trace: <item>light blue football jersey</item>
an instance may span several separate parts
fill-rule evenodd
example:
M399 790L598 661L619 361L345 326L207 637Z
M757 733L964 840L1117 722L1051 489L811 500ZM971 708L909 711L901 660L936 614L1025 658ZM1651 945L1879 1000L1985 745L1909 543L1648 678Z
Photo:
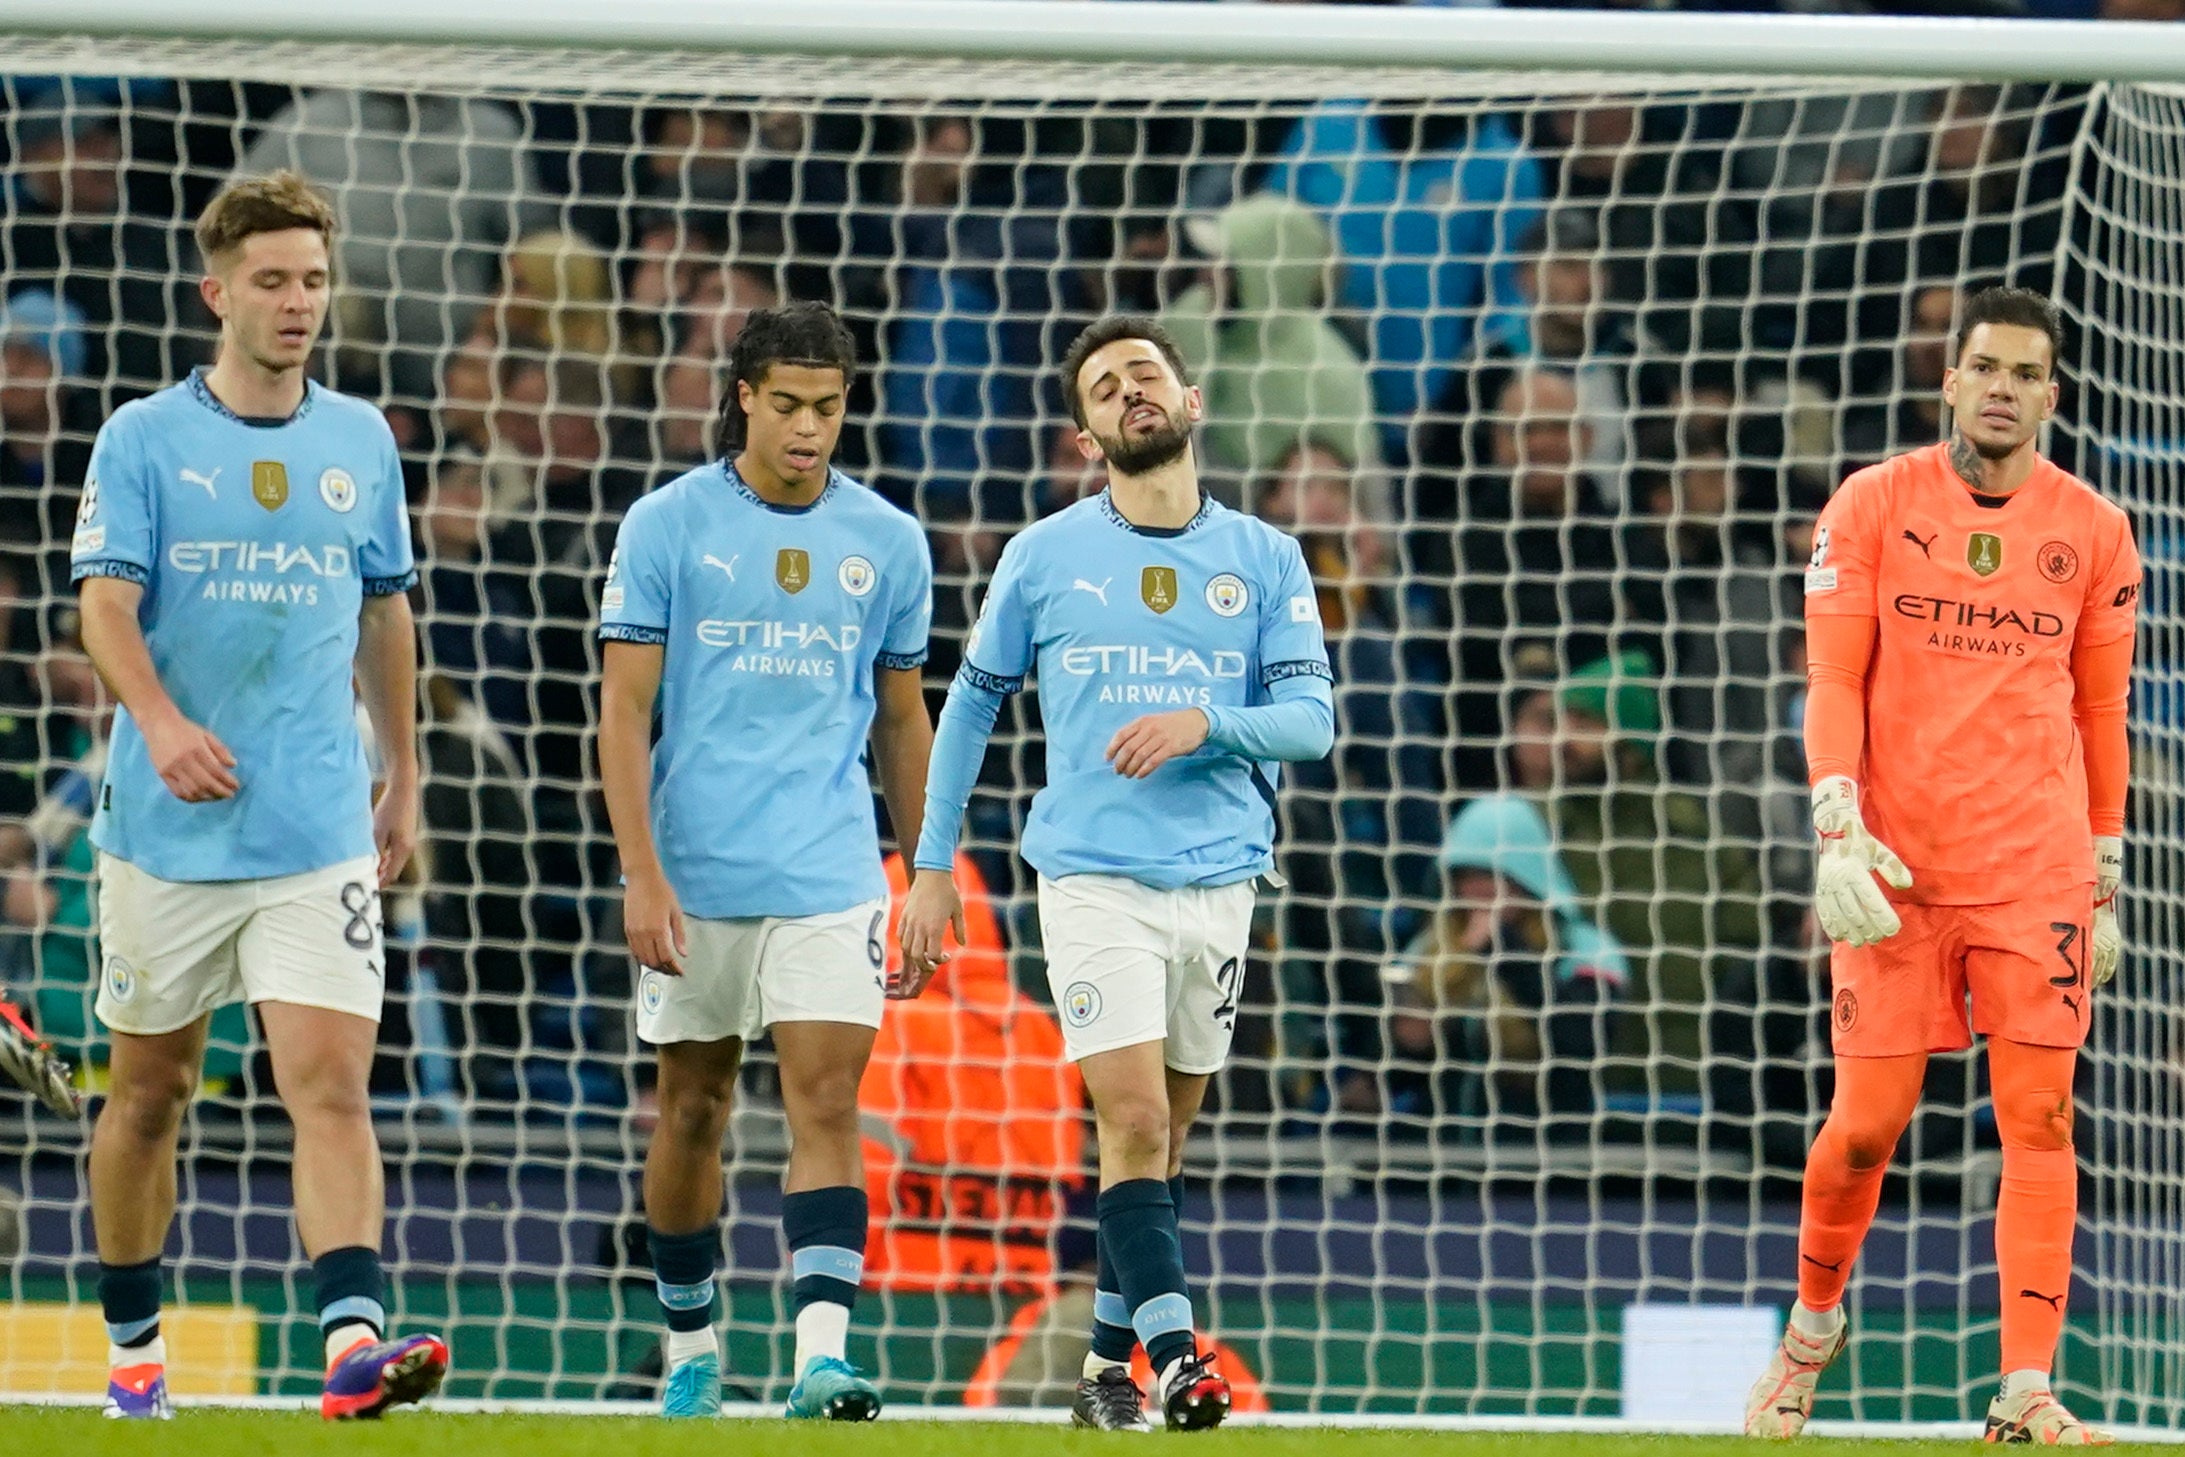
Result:
M266 878L315 870L372 853L369 777L356 714L353 668L363 597L403 592L416 580L397 446L375 406L309 382L299 410L282 421L239 418L214 396L199 370L183 382L117 410L96 438L72 545L72 577L117 576L145 587L138 617L159 679L182 713L214 734L233 752L239 791L227 800L188 805L157 778L141 734L125 709L116 716L106 777L91 832L98 847L161 879L192 882Z
M1189 525L1168 533L1133 527L1101 492L1029 527L1006 547L966 650L964 677L998 692L1015 691L1035 668L1046 741L1046 784L1035 797L1021 847L1024 859L1049 879L1082 872L1121 875L1159 889L1232 883L1270 870L1275 826L1270 802L1279 768L1209 746L1165 764L1143 781L1120 776L1104 755L1115 732L1145 713L1191 707L1250 707L1269 703L1272 686L1290 678L1331 679L1313 585L1298 543L1265 523L1207 500Z
M716 919L816 915L842 911L887 894L864 754L875 712L874 670L917 668L926 658L932 606L932 564L916 520L838 471L809 508L783 508L766 503L723 461L698 467L639 500L625 515L602 597L601 638L664 645L658 739L652 755L651 819L664 871L686 913Z

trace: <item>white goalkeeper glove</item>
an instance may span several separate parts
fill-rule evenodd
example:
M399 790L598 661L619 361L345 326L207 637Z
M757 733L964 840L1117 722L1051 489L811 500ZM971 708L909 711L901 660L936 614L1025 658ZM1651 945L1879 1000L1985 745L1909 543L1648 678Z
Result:
M1820 925L1831 940L1864 947L1895 934L1901 929L1901 920L1876 883L1876 875L1898 890L1910 888L1913 877L1898 856L1869 833L1859 814L1857 786L1850 778L1838 775L1822 779L1812 790L1812 823L1822 843L1815 874L1814 909Z
M2093 841L2097 873L2096 896L2091 932L2092 943L2091 968L2093 986L2099 987L2112 980L2120 960L2122 944L2113 902L2121 883L2123 860L2123 840L2117 836L2097 836Z

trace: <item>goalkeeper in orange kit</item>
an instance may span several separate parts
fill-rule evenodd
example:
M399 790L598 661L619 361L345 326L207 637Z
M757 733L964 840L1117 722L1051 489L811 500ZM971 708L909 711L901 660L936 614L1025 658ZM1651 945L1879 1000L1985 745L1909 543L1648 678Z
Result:
M1985 1036L2004 1165L1994 1230L2001 1297L2002 1388L1987 1411L1987 1441L2098 1445L2112 1439L2075 1418L2050 1392L2050 1371L2069 1295L2076 1200L2071 1088L2096 989L2114 973L2121 948L2112 905L2120 877L2128 763L2125 711L2141 567L2125 513L2037 453L2034 437L2056 408L2061 322L2048 300L2020 289L1988 289L1969 301L1943 394L1954 415L1948 440L1853 474L1823 511L1805 581L1810 681L1805 736L1819 853L1814 909L1833 946L1835 1096L1806 1168L1799 1242L1799 1295L1780 1347L1750 1394L1747 1433L1790 1438L1805 1428L1819 1377L1847 1341L1841 1302L1853 1261L1875 1213L1883 1174L1918 1100L1928 1054L1966 1049L1975 1030Z

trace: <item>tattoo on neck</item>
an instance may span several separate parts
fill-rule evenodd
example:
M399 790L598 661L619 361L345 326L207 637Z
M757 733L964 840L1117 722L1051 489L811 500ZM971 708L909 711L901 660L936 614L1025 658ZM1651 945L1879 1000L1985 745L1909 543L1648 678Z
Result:
M1954 470L1966 484L1976 491L1986 493L1989 489L1985 477L1985 462L1979 453L1961 432L1952 435L1949 447L1949 459Z

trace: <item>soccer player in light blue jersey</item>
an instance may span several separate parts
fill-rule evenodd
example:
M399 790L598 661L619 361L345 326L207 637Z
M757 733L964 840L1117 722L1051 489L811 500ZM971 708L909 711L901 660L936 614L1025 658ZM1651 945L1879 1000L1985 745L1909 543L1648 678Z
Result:
M1149 1426L1127 1366L1134 1340L1145 1345L1169 1428L1209 1428L1228 1414L1229 1386L1197 1348L1177 1229L1183 1146L1212 1074L1226 1062L1241 988L1256 879L1273 875L1274 783L1280 762L1322 758L1334 740L1331 680L1314 590L1297 541L1212 501L1200 490L1189 433L1202 408L1171 339L1149 318L1113 317L1090 326L1068 350L1062 376L1086 459L1107 464L1107 490L1026 529L1004 551L942 716L901 938L912 977L929 974L959 907L950 872L963 812L1002 698L1036 672L1046 735L1047 784L1035 797L1021 852L1035 870L1049 978L1067 1043L1093 1103L1098 1131L1100 1273L1093 1344L1072 1410L1076 1423L1110 1430Z
M96 440L71 548L86 650L120 705L91 834L99 853L100 1019L112 1034L111 1088L91 1139L91 1200L110 1350L109 1417L170 1416L160 1324L163 1244L174 1213L178 1127L199 1075L212 1010L241 999L256 1006L282 1101L296 1128L293 1179L298 1236L312 1260L328 1371L320 1409L327 1418L367 1417L430 1393L446 1374L447 1347L436 1335L386 1339L381 1260L384 1179L366 1093L385 987L379 891L408 861L418 834L414 627L405 592L416 581L394 437L376 407L311 383L305 372L329 304L332 208L293 173L235 182L210 203L195 228L206 271L201 295L221 326L215 364L113 414ZM355 713L360 693L387 773L376 808Z
M717 1414L723 1380L714 1325L722 1195L721 1147L745 1043L771 1030L792 1142L782 1219L792 1261L796 1343L788 1416L862 1421L878 1415L879 1391L846 1362L846 1330L862 1277L868 1213L856 1099L884 1009L888 894L864 757L867 749L899 838L920 824L932 729L921 689L931 612L932 564L918 523L830 466L856 361L852 337L826 306L808 303L752 313L731 354L720 457L643 497L625 516L601 601L605 664L598 754L625 881L624 927L640 976L638 1033L659 1048L658 1122L647 1153L644 1188L651 1251L667 1327L663 1413L673 1417Z

